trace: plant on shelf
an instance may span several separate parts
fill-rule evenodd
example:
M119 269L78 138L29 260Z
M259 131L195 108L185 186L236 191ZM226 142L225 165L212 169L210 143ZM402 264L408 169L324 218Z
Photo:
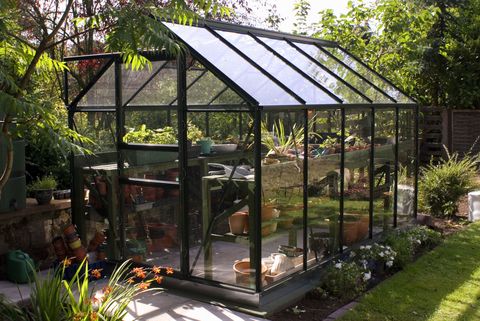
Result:
M190 121L188 121L187 126L187 140L193 142L191 143L195 143L198 141L203 139L204 137L203 132L195 125Z
M53 191L57 186L57 182L55 178L51 175L47 175L42 178L37 178L37 180L30 184L29 189L33 194L39 205L49 204L53 196Z
M124 135L123 139L125 143L153 144L177 144L177 137L173 128L168 126L161 129L157 129L153 130L147 128L145 124L142 124L137 130L134 128L130 128L128 132Z

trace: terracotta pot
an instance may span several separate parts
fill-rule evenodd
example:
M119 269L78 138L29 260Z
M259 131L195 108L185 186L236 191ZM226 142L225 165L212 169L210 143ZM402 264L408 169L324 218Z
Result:
M236 212L230 216L228 221L229 221L230 232L233 234L239 235L244 233L245 229L245 225L247 224L248 220L248 213L246 212L238 211L240 212Z
M266 224L268 225L264 225L261 230L261 236L264 237L265 237L271 234L272 232L272 224Z
M179 170L178 168L174 168L166 171L166 180L173 181L178 181L179 174Z
M74 233L76 233L76 229L74 225L72 224L65 227L64 232L63 230L64 235L68 235Z
M103 196L106 196L107 194L107 186L106 182L104 178L100 176L97 176L94 178L95 182L95 186L98 191L99 194Z
M274 205L268 204L270 205L266 205L262 206L261 215L262 221L268 221L272 219L273 217L275 208Z
M280 228L285 229L289 229L293 226L294 218L295 217L293 217L286 215L288 216L282 216L278 223Z
M80 247L72 251L73 256L75 256L76 261L80 263L81 262L86 258L87 253L86 249L82 246L80 246Z
M70 249L75 250L80 247L82 246L81 240L78 237L77 239L71 242L68 242L68 247L69 245Z
M152 202L156 201L157 195L156 197L157 193L156 188L152 187L143 187L143 196L146 201Z
M98 250L96 253L96 259L97 261L101 261L106 259L106 252L103 250Z
M233 268L236 278L236 283L239 284L248 285L250 284L250 280L254 280L255 278L255 269L251 268L249 260L241 260L243 261L238 261L234 263ZM266 265L263 262L261 265L261 276L262 282L264 279L268 269Z
M73 232L73 233L66 235L65 234L65 239L67 243L73 242L79 239L79 234L78 236L77 232Z
M136 255L132 255L130 258L132 259L132 262L137 263L141 263L145 260L143 260L143 256L139 254L134 254Z
M172 189L168 191L168 195L171 197L179 197L180 193L180 190L178 189Z
M344 221L343 224L343 244L346 245L350 245L354 244L357 240L358 222L356 221L350 222L352 221Z

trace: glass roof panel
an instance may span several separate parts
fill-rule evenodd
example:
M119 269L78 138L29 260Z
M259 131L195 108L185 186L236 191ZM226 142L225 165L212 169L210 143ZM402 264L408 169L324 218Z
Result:
M320 67L309 59L303 54L285 41L271 38L261 37L260 39L283 56L320 83L322 85L333 93L347 103L367 103L369 102L330 73ZM306 44L304 45L314 47L313 45ZM313 56L311 57L315 58L317 57Z
M177 97L177 73L175 61L153 61L151 70L146 68L141 70L133 71L129 68L123 68L122 73L122 86L123 104L138 106L160 106L169 104Z
M289 88L309 104L330 104L337 103L334 99L316 85L305 78L291 67L259 43L252 37L246 34L242 34L223 31L217 31L219 34L254 61L261 67Z
M333 58L314 45L301 43L295 43L299 48L318 61L324 66L348 83L364 94L374 102L381 103L392 103L392 100L383 94L349 69L339 63Z
M339 48L327 47L322 47L326 50L342 61L351 68L360 74L386 93L400 103L415 103L411 99L396 89L391 85L376 74L360 63L354 58Z
M257 101L261 105L301 105L298 101L276 84L260 71L253 66L204 28L185 26L176 24L164 23L169 28L185 42L216 67Z
M113 63L80 100L77 105L80 109L82 107L96 108L111 107L115 107L115 71Z

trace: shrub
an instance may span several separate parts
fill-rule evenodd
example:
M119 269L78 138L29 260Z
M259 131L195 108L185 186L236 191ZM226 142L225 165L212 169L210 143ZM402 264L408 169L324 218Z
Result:
M321 287L324 290L330 295L342 299L349 300L355 298L365 290L367 281L369 280L371 275L370 272L365 270L354 262L337 262L328 268L325 276L325 280Z
M459 199L475 187L476 163L477 157L467 155L461 159L457 153L448 156L448 159L437 165L431 164L425 167L421 172L422 177L419 183L419 188L421 207L435 217L453 217L458 211L458 203Z
M51 190L55 189L57 187L57 183L55 178L51 175L47 175L42 178L36 178L38 179L30 184L29 188L31 191L40 190Z
M352 252L351 255L362 264L366 267L367 265L367 261L371 261L373 260L379 263L385 264L387 268L392 267L396 259L397 255L396 251L388 245L378 244L380 243L375 243L371 245L360 246L357 252Z

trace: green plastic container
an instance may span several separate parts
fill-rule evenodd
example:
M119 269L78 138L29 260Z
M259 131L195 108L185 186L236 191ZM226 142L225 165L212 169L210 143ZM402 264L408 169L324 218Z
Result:
M20 283L27 283L32 279L32 275L34 266L34 262L29 256L29 255L19 250L7 252L7 260L6 264L7 270L7 277L11 282Z

